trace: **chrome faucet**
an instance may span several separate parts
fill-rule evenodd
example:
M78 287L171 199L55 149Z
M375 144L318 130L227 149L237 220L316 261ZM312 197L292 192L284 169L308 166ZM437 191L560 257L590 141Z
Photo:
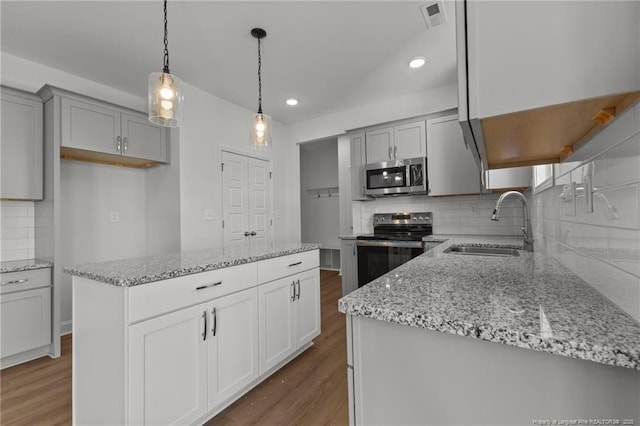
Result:
M528 204L525 196L521 193L517 191L507 191L500 196L498 200L491 216L491 220L498 221L499 219L501 206L504 200L510 196L514 196L521 199L523 203L523 207L524 223L521 229L522 229L524 245L524 251L533 252L533 245L534 241L529 217Z

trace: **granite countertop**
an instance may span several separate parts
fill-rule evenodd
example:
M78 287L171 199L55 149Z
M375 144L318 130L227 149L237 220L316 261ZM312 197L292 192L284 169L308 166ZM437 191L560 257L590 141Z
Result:
M301 252L318 249L319 245L315 244L293 243L275 243L259 244L248 246L190 251L166 255L153 256L119 260L65 267L64 272L73 275L117 286L127 287L218 269Z
M522 248L522 237L449 236L435 235L432 240L447 240L434 248L353 292L339 300L339 309L342 313L460 335L569 357L640 370L640 324L553 258L541 252L530 253L521 251L519 257L495 257L451 254L442 252L452 244L471 245L496 245Z
M5 261L0 262L0 273L20 272L30 270L36 269L49 268L53 267L53 263L51 262L39 259L23 259L25 260Z

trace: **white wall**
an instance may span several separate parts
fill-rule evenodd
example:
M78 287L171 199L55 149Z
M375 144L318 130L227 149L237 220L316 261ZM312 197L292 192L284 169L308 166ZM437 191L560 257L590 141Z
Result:
M570 162L555 166L556 177L554 186L531 197L533 206L532 213L536 249L546 251L640 322L640 111L640 104L622 115L577 151ZM593 213L586 212L586 200L584 196L577 197L575 202L566 202L560 198L564 186L573 183L582 184L588 175L592 175L595 191L601 196L594 196ZM607 209L608 204L616 210L616 215Z
M444 87L420 92L366 105L323 116L290 126L291 139L296 142L303 142L327 138L342 134L348 130L380 124L391 121L399 120L437 112L458 107L457 91L457 84Z
M287 127L277 122L273 121L273 149L255 152L249 145L250 118L253 112L191 86L185 84L185 122L180 131L180 155L182 167L180 171L181 225L181 242L183 250L222 246L222 214L220 152L223 147L252 154L256 154L271 159L273 174L274 234L275 241L300 241L299 188L299 164L297 147L290 140ZM204 220L204 209L213 209L215 213L214 220Z
M321 244L323 248L340 248L340 242L338 238L340 231L340 217L339 194L335 194L331 197L323 190L320 197L308 191L315 189L338 188L338 146L336 137L328 140L304 144L300 145L300 164L301 174L300 178L302 241L304 242Z

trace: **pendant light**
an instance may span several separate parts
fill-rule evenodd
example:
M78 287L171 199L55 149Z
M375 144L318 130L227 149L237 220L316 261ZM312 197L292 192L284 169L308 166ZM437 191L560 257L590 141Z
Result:
M170 73L169 66L168 38L167 19L167 0L164 0L164 66L162 72L154 72L149 74L148 83L148 101L149 121L160 126L171 127L180 127L183 122L183 96L181 90L182 83L180 79Z
M260 149L269 148L271 145L271 117L263 113L262 108L262 89L261 68L262 64L261 51L261 41L266 35L266 31L261 28L253 28L251 31L251 35L258 40L258 108L257 113L253 115L251 131L251 146L256 149Z

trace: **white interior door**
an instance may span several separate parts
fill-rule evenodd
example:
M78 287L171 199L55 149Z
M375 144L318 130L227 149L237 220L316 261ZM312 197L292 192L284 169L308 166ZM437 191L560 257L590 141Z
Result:
M224 247L241 246L247 237L244 234L249 232L249 211L248 194L247 171L247 157L240 155L223 151L221 156L223 165L222 172L223 190L222 188L223 200L223 225Z
M247 243L263 243L271 240L271 206L270 161L229 152L223 150L221 156L223 167L223 186L222 190L223 198L223 223L224 246L229 247L238 246Z
M269 172L270 165L268 161L254 158L248 158L248 170L249 174L248 181L249 205L249 219L251 238L262 243L267 242L270 238L270 195Z

